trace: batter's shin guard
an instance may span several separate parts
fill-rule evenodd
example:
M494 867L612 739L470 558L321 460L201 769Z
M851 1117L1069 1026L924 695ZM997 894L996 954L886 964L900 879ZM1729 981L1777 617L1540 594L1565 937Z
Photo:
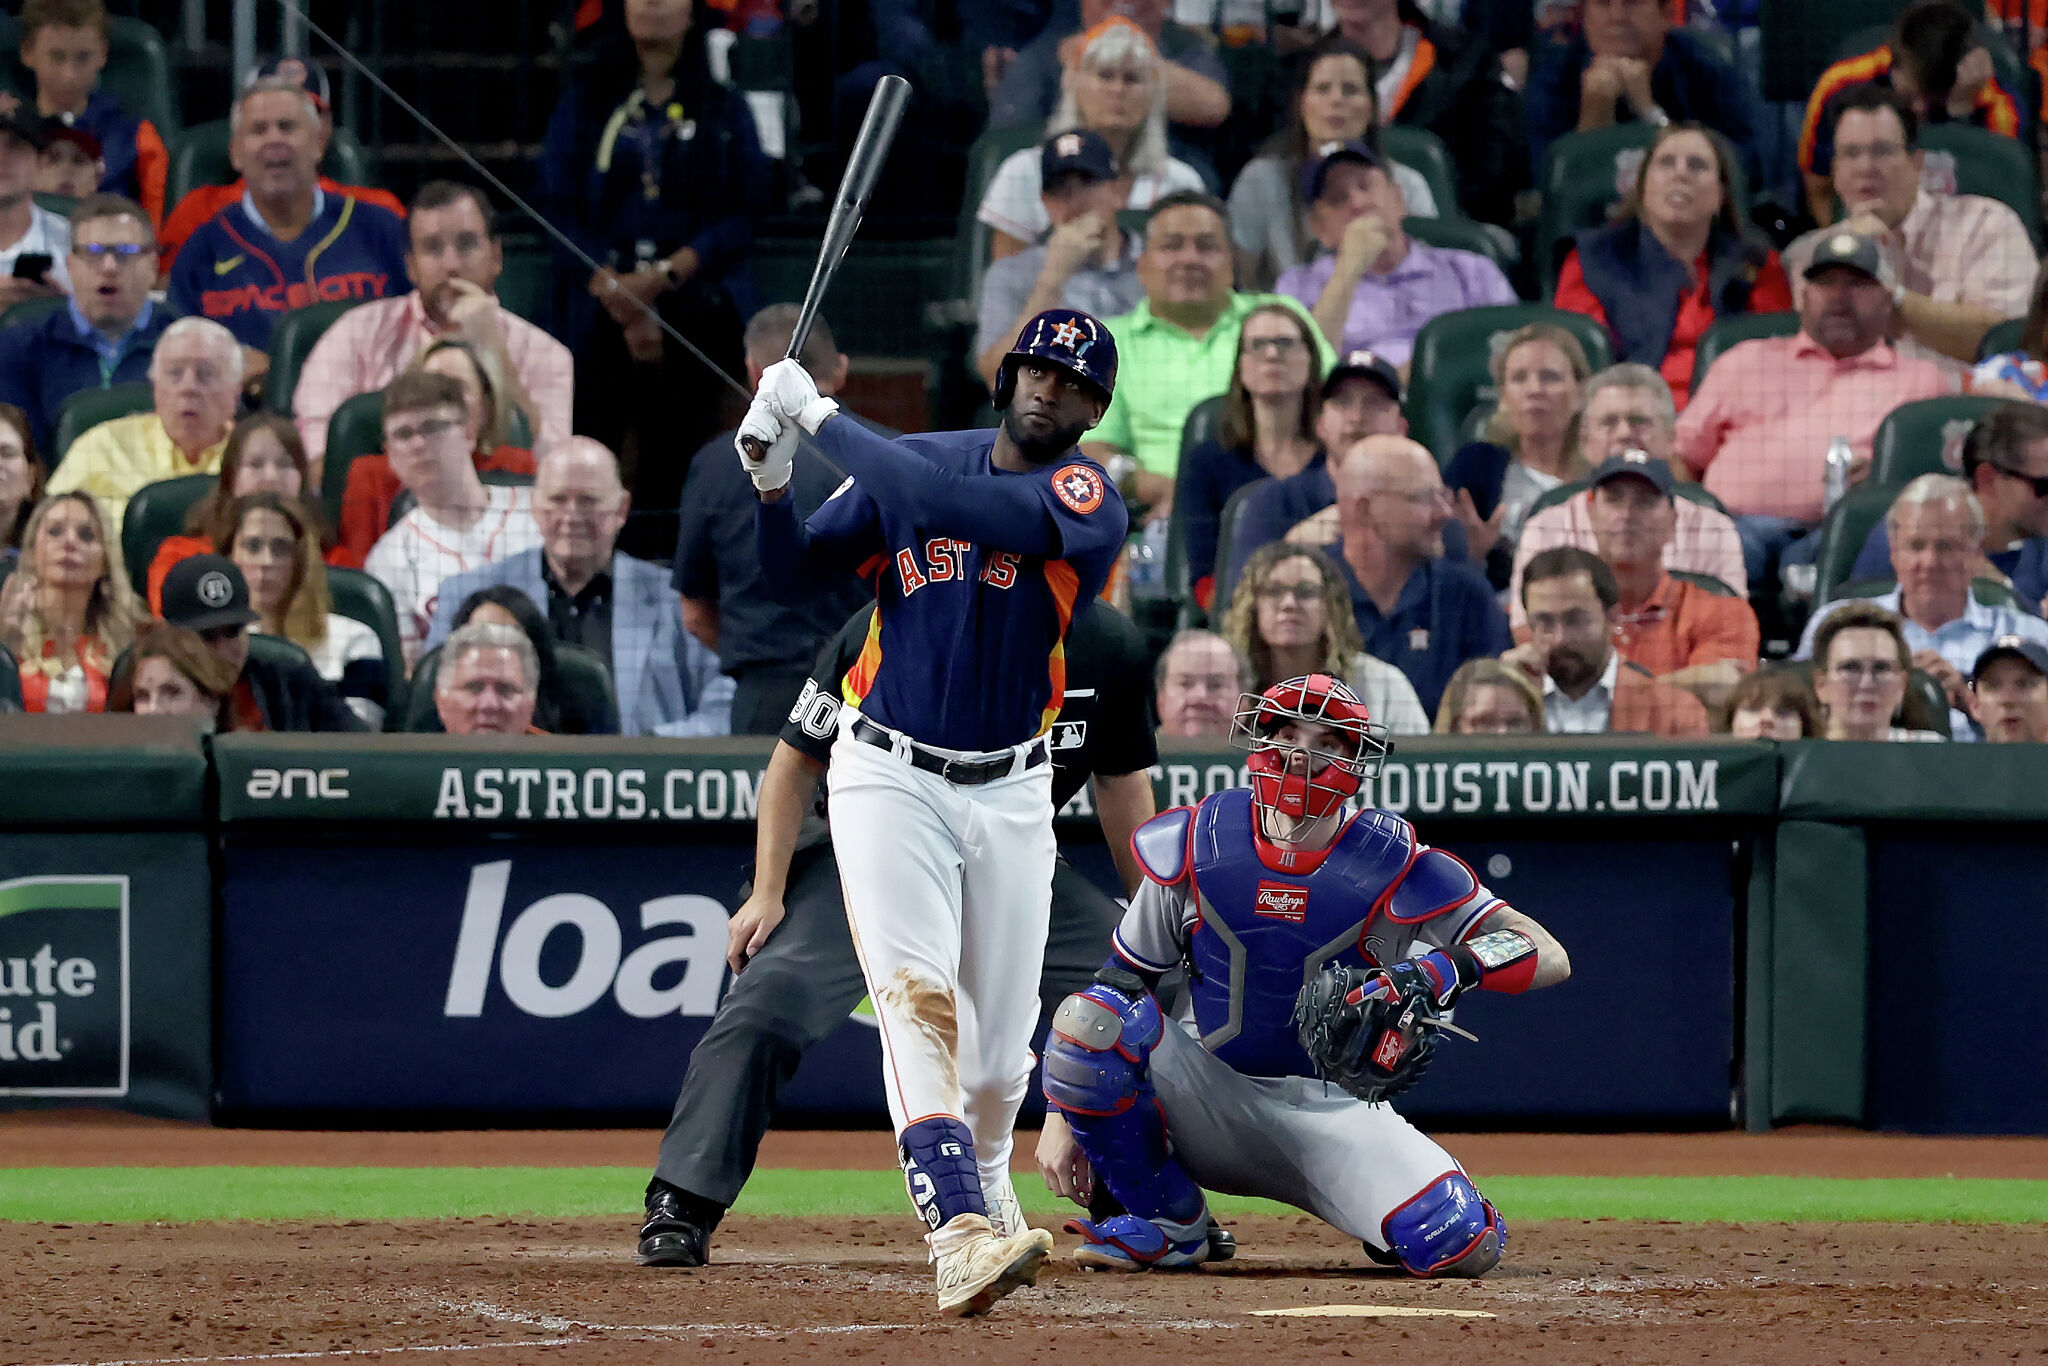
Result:
M968 1214L987 1216L988 1211L978 1171L972 1136L964 1122L952 1116L936 1116L913 1123L899 1136L899 1159L911 1199L928 1230L935 1232L959 1215Z

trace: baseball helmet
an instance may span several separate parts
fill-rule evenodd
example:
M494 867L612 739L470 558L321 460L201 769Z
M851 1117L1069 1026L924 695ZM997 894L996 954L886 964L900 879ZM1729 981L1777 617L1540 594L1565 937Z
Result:
M1346 684L1329 674L1315 673L1280 682L1261 694L1243 693L1233 720L1232 741L1251 751L1247 763L1255 805L1298 819L1313 820L1334 814L1374 775L1389 749L1387 728L1373 721L1364 703ZM1275 733L1288 720L1331 728L1345 738L1343 750L1312 749L1278 739Z
M1030 359L1043 360L1060 366L1097 391L1106 403L1113 397L1118 366L1116 343L1108 328L1093 316L1077 310L1056 307L1038 314L1025 325L1016 342L999 365L993 392L993 405L999 411L1007 408L1015 390L1017 362Z

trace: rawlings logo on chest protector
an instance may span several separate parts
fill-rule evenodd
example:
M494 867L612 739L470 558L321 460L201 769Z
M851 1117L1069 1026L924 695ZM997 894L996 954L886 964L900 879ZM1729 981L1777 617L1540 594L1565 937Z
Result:
M1261 880L1257 886L1254 903L1254 911L1258 916L1277 919L1297 924L1305 922L1309 894L1307 888Z

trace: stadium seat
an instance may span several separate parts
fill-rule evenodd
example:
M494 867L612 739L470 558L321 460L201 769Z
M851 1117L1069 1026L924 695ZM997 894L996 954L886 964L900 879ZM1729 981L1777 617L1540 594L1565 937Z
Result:
M0 328L35 323L67 307L69 300L65 297L31 298L13 305L0 314Z
M37 206L53 214L67 218L78 202L75 197L43 192L36 192L31 196Z
M1868 482L1849 490L1827 513L1822 522L1816 561L1815 601L1824 603L1840 595L1841 587L1852 579L1853 567L1872 529L1881 521L1899 492L1900 485Z
M1490 368L1494 346L1516 329L1535 322L1553 323L1577 336L1594 371L1604 368L1613 360L1605 328L1583 315L1532 303L1467 309L1437 317L1425 324L1416 338L1406 407L1412 435L1444 461L1454 452L1462 423L1475 405L1495 398Z
M1452 159L1445 144L1436 134L1424 128L1388 124L1381 127L1377 134L1381 150L1389 160L1413 170L1428 183L1440 217L1456 217L1460 212Z
M1254 483L1240 488L1227 499L1219 517L1218 553L1214 581L1214 592L1209 614L1211 622L1220 623L1229 607L1232 589L1243 565L1234 561L1231 552L1237 526L1247 494L1260 484Z
M1519 251L1511 234L1496 226L1453 216L1432 218L1406 217L1402 225L1405 235L1431 246L1468 251L1488 257L1505 273L1512 273L1519 262Z
M984 131L969 150L965 185L959 217L953 268L953 286L950 296L967 301L971 310L978 303L979 282L989 263L991 230L976 218L979 205L1003 160L1015 152L1040 143L1042 130L1038 124ZM768 296L801 298L801 288L794 294ZM815 260L815 244L810 253Z
M1919 475L1929 473L1960 474L1961 443L1972 425L1988 413L2001 400L1979 396L1963 395L1920 400L1902 404L1886 415L1875 434L1871 481L1883 484L1903 484Z
M104 389L83 390L66 400L60 412L53 440L55 450L46 467L54 471L78 436L100 423L151 410L153 405L152 387L144 381L114 385Z
M382 452L381 390L349 397L337 407L330 421L323 461L321 499L331 525L340 525L342 499L346 489L349 467L357 456Z
M170 150L166 192L167 214L191 189L203 185L230 185L238 178L229 157L229 124L225 119L193 126L175 139L166 138ZM369 182L362 148L348 128L337 126L319 168L320 173L343 185L362 185Z
M2026 317L2007 319L1995 325L1986 332L1977 349L1976 359L1981 362L1993 356L2022 350L2026 323ZM9 314L0 318L0 326L4 326L12 317L11 309Z
M286 637L253 631L249 635L249 652L252 658L286 667L296 664L304 664L308 667L312 666L311 658L301 646Z
M503 269L496 286L496 293L503 307L526 321L545 327L549 319L555 280L556 263L543 237L531 232L505 233L501 235Z
M364 301L359 298L316 303L286 312L278 319L268 348L270 367L265 378L264 406L271 411L288 417L292 415L292 402L298 380L308 357L321 336L342 314Z
M4 644L0 644L0 713L21 711L24 706L17 660Z
M369 626L376 632L386 669L387 691L385 706L387 719L403 716L406 698L406 670L393 601L385 585L365 571L332 566L327 572L334 612Z
M1197 403L1191 410L1184 424L1177 475L1175 507L1180 507L1179 486L1188 468L1187 456L1196 447L1216 437L1227 395L1219 395ZM1177 515L1169 519L1163 570L1163 587L1167 598L1184 606L1191 601L1192 592L1183 519Z
M1709 326L1698 342L1690 392L1697 394L1711 363L1728 349L1743 341L1795 335L1801 325L1797 311L1787 311L1741 314L1718 319Z
M1539 181L1543 199L1537 234L1537 255L1534 265L1546 301L1552 296L1559 270L1576 234L1607 222L1633 185L1656 128L1646 123L1627 123L1588 132L1569 133L1554 142L1546 154ZM1747 221L1749 214L1747 190L1738 163L1734 196L1738 219Z
M2038 251L2043 241L2037 177L2032 157L2025 143L1964 123L1925 124L1919 136L1926 163L1922 182L1930 175L1946 183L1949 175L1953 175L1953 192L1993 198L2013 208L2025 225Z
M163 540L182 532L191 507L213 492L219 480L213 474L198 474L159 481L143 486L128 502L121 530L121 548L131 582L138 594L146 595L148 571Z
M555 646L564 710L556 734L618 734L619 724L609 671L597 655L581 647L560 643ZM391 711L391 717L403 716L402 727L387 723L387 729L399 729L411 733L437 733L443 731L433 699L441 650L438 646L418 659L407 693L405 708Z

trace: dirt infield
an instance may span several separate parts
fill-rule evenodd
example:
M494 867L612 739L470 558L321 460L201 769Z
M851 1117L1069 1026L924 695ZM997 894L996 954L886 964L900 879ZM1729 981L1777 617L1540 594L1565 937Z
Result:
M0 1224L0 1364L35 1366L460 1360L596 1366L703 1358L760 1363L827 1361L1042 1363L1106 1360L1233 1363L1265 1353L1324 1360L1397 1354L1406 1362L1772 1362L1773 1366L2048 1358L2048 1227L1849 1224L1825 1226L1513 1221L1507 1260L1482 1282L1424 1283L1366 1267L1357 1245L1310 1218L1249 1217L1233 1222L1243 1250L1237 1261L1184 1276L1103 1277L1058 1261L989 1319L966 1324L934 1318L931 1273L907 1212L902 1219L827 1221L733 1217L719 1230L710 1269L652 1273L631 1264L631 1219L94 1226ZM0 1156L9 1165L644 1165L653 1154L653 1132L347 1134L207 1129L91 1113L0 1117ZM2048 1176L2048 1140L1920 1140L1817 1129L1768 1135L1447 1135L1477 1175L1692 1174ZM890 1166L887 1134L772 1134L762 1160L769 1166ZM1352 1306L1354 1317L1264 1317L1260 1311Z

